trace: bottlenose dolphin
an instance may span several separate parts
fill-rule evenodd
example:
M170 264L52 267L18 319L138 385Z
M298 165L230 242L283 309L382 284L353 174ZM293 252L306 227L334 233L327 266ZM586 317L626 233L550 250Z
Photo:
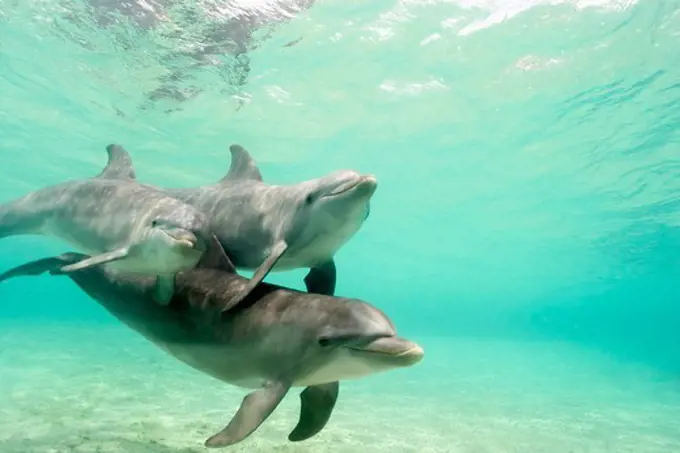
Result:
M95 177L67 182L38 190L13 201L0 205L0 238L16 235L40 235L56 237L92 256L64 267L63 271L68 272L106 263L109 267L157 277L157 300L162 303L169 301L173 277L178 271L194 267L206 250L209 222L199 210L152 187L139 184L135 179L135 172L128 154L120 145L107 145L108 161L104 169Z
M334 295L336 280L335 254L360 228L369 215L371 198L377 187L376 178L371 174L363 175L351 170L336 171L319 178L290 185L271 185L264 183L256 163L242 145L230 145L231 165L226 175L215 184L194 188L163 188L166 193L199 209L207 216L211 229L217 236L233 265L237 268L256 271L235 303L242 299L272 271L281 271L306 267L311 269L304 280L309 292L327 295Z
M224 447L238 443L253 433L277 407L291 387L307 387L300 395L301 405L299 421L287 438L292 442L305 440L319 433L329 420L338 396L340 380L353 379L395 368L412 366L423 358L423 350L416 344L396 336L395 326L384 313L375 307L359 300L305 293L265 283L258 285L245 302L234 308L234 301L248 284L248 280L238 275L217 252L217 247L210 247L204 266L177 273L173 298L167 307L156 304L152 296L154 282L149 277L129 274L96 266L67 274L79 287L120 321L172 356L197 370L232 385L254 390L245 397L235 415L226 427L205 441L206 447ZM82 260L84 255L69 253L31 262L10 270L0 276L0 282L12 277L50 273L59 275L62 265Z

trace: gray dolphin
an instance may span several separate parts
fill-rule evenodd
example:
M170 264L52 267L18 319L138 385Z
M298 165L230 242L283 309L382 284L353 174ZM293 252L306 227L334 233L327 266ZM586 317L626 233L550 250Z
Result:
M67 274L78 286L119 320L177 359L200 371L232 385L254 390L245 397L235 415L226 427L204 441L207 447L224 447L238 443L253 433L277 407L291 387L307 387L300 393L301 409L298 424L287 438L292 442L306 440L321 431L329 420L338 396L339 380L352 379L396 368L412 366L423 359L423 350L416 344L396 336L395 327L385 314L370 304L358 300L304 293L265 283L258 285L246 302L234 308L234 301L248 284L248 280L238 275L217 252L218 248L212 246L201 266L177 274L173 299L167 307L156 304L152 296L154 282L149 277L129 274L96 266ZM68 253L57 257L46 258L19 266L0 275L0 282L12 277L50 273L59 275L62 265L82 260L84 255Z
M264 183L256 163L243 147L235 144L230 146L232 161L227 174L215 184L194 188L165 188L166 193L199 209L208 217L210 228L217 236L235 267L255 271L235 303L244 298L272 271L283 271L298 268L311 269L304 279L308 292L329 295L334 295L336 280L335 254L360 228L369 215L371 198L377 187L376 178L371 174L363 175L351 170L335 171L323 177L290 185L272 185Z
M107 166L95 177L67 182L38 190L13 201L0 205L0 238L16 235L41 235L55 237L92 256L64 267L63 271L68 272L104 263L111 267L135 273L155 275L157 279L157 300L162 303L169 301L173 275L179 271L195 266L206 250L209 222L199 210L152 187L139 184L135 179L135 172L128 154L121 146L112 144L106 147L108 158Z

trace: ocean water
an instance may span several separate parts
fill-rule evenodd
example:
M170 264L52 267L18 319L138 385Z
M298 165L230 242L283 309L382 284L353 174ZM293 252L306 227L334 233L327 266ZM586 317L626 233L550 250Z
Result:
M106 163L105 145L118 142L131 153L139 181L161 186L190 187L214 182L230 168L229 144L240 143L254 156L267 183L291 184L345 168L376 174L378 184L367 223L337 254L337 295L361 298L385 310L402 335L424 346L425 359L415 366L342 383L338 402L327 428L305 443L290 443L285 438L297 422L299 402L293 391L254 435L226 452L680 453L680 261L680 5L680 1L582 0L444 0L275 2L269 1L0 1L0 203L48 185L97 174ZM172 358L117 321L68 280L43 276L0 284L0 453L64 453L79 452L174 453L202 452L204 439L226 425L246 392L203 375ZM0 270L69 250L67 245L46 237L10 237L0 242ZM268 275L267 281L303 290L304 269Z

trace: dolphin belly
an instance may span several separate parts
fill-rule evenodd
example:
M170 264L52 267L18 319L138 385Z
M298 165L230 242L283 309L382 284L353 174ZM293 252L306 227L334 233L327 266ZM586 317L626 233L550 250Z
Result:
M245 348L231 347L224 344L210 343L164 342L151 339L157 346L173 357L197 370L207 374L219 380L238 387L249 389L261 388L268 380L266 373L258 359L256 351L250 351Z
M299 375L294 381L294 385L299 386L310 386L319 385L341 380L345 380L358 379L370 375L375 374L376 370L369 362L358 361L354 359L344 349L340 349L329 354L323 362L317 364Z
M312 241L302 246L293 246L287 252L279 261L273 270L276 271L283 271L306 267L312 267L326 262L332 259L339 249L350 239L351 235L347 234L329 234L317 237Z

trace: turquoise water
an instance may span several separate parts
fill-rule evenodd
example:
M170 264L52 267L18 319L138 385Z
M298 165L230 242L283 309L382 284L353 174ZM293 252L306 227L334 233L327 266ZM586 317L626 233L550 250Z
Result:
M98 173L106 162L105 145L117 141L131 152L139 180L159 186L191 187L217 181L229 169L229 144L240 143L255 157L267 183L298 183L344 167L376 174L379 183L366 224L337 254L338 295L362 298L386 311L402 335L422 344L427 356L418 366L344 383L331 422L317 437L298 445L285 438L297 419L298 399L292 394L254 436L224 451L336 452L377 451L483 453L680 452L680 292L678 285L680 130L680 2L671 1L379 1L375 2L319 1L287 21L261 25L249 39L231 34L249 50L235 60L217 30L233 10L218 1L178 2L166 10L154 1L133 21L125 8L113 15L104 2L0 1L0 202L45 186ZM118 322L65 279L42 277L10 281L0 286L0 452L199 452L204 439L227 423L245 392L204 376L168 356ZM69 249L48 237L14 237L2 240L2 269ZM302 290L303 270L268 275L267 280ZM241 1L261 15L275 16L276 6Z

